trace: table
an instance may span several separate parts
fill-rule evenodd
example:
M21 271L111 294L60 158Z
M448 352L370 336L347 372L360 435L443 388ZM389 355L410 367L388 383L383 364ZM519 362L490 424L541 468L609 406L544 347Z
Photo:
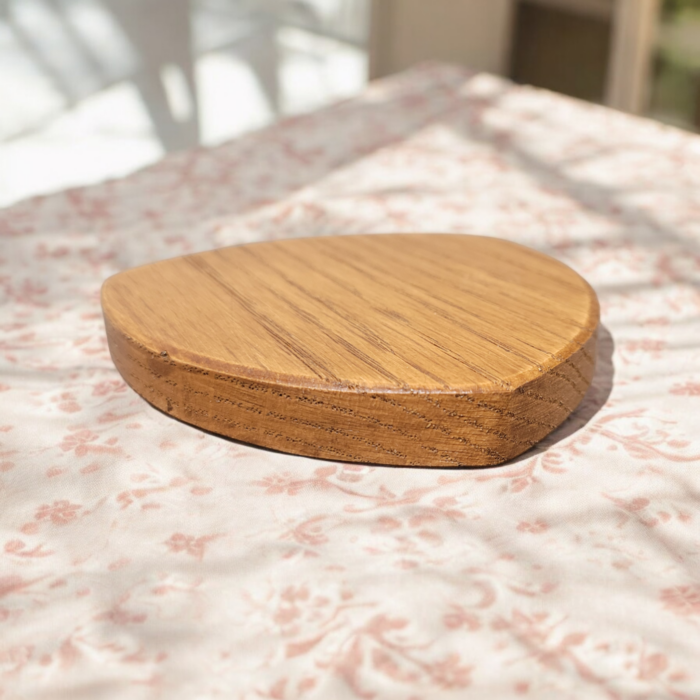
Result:
M180 153L128 178L27 201L0 212L2 300L0 324L0 694L2 698L393 698L694 698L700 688L700 138L661 125L462 69L430 63L371 86L363 96L215 148ZM254 240L391 231L459 232L504 237L552 254L586 276L600 296L603 326L596 378L580 409L540 447L501 467L481 470L402 469L319 461L267 451L207 434L157 412L125 386L108 357L99 303L100 283L118 270L171 256Z

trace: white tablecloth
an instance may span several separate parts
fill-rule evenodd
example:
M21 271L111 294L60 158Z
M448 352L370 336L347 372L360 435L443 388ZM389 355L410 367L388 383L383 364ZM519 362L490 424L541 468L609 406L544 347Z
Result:
M0 212L0 698L274 699L609 698L700 698L700 138L619 113L450 67L429 65L373 86L361 97L210 150L181 153L124 180L39 198ZM100 283L118 270L175 255L253 240L388 231L464 232L508 238L556 256L585 276L600 295L603 325L597 378L579 410L539 448L502 467L480 470L403 469L325 462L271 452L204 433L154 410L125 385L109 360L99 302Z

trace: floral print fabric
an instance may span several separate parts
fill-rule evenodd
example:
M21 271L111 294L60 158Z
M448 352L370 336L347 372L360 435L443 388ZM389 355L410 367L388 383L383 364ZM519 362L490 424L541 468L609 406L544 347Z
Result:
M211 150L180 153L128 178L28 201L0 212L0 682L0 698L258 699L650 698L700 698L700 138L609 110L450 67L429 65L371 86L363 96ZM406 469L325 462L267 451L207 434L158 413L123 383L108 355L99 301L100 284L110 275L131 266L224 245L277 238L394 231L444 231L499 236L537 248L566 262L592 282L601 300L603 325L595 381L579 410L538 448L501 467L477 470Z

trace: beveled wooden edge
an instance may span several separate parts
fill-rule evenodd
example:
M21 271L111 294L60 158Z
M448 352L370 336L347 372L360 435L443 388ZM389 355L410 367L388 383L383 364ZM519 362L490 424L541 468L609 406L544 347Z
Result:
M580 403L594 378L598 325L585 343L566 359L510 392L438 392L374 391L365 393L337 388L282 385L239 376L188 363L170 356L167 351L150 348L117 328L105 312L105 323L111 356L121 375L136 392L161 410L181 420L217 434L283 452L331 460L404 466L452 467L498 465L522 454L564 422ZM306 431L316 429L319 439L312 442L292 435L288 424L301 423ZM426 456L424 460L412 458L392 445L402 440ZM237 420L220 414L216 406L221 403L235 409ZM377 439L362 437L368 423L379 430ZM188 375L197 375L197 389L192 389L187 380ZM381 439L383 432L391 437L386 443ZM473 439L474 430L481 437Z

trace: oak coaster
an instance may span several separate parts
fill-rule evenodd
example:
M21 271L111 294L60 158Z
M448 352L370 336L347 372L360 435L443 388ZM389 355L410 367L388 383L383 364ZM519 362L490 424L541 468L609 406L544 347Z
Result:
M595 292L583 278L561 262L518 244L493 238L452 234L386 234L297 239L236 246L167 260L126 271L107 279L101 291L109 349L117 369L132 388L153 405L183 421L224 436L289 453L342 461L437 467L496 465L521 454L559 426L580 403L594 376L599 306Z

